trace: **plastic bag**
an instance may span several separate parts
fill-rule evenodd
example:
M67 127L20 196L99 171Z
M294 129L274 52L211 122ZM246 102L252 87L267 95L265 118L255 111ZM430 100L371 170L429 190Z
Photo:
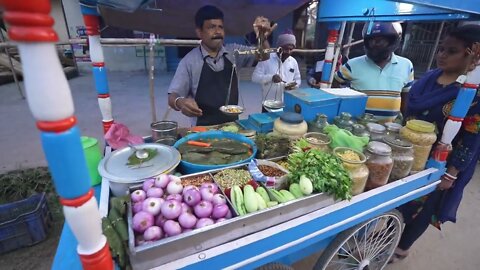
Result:
M359 151L363 152L364 147L369 143L369 137L361 137L353 135L350 131L338 128L336 125L329 125L324 128L324 132L327 133L331 140L330 146L332 149L336 147L349 147Z
M282 189L288 186L287 180L288 171L276 163L268 160L264 160L252 159L248 165L248 169L254 180L258 182L262 182L267 188ZM266 176L259 170L258 165L264 165L276 168L286 173L285 175L280 177L270 177Z

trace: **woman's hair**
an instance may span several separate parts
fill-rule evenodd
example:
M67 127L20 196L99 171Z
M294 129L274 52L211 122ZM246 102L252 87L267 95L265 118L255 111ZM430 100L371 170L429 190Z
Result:
M480 25L471 24L467 24L459 27L455 29L448 33L448 36L453 37L459 40L463 41L465 47L470 49L475 42L480 42Z

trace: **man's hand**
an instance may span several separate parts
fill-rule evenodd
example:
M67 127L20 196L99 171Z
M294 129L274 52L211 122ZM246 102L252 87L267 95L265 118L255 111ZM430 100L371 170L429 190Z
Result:
M185 115L189 117L197 117L202 116L203 112L202 111L198 106L194 99L190 98L182 98L177 101L177 105L181 112Z
M297 83L296 82L292 82L285 85L285 90L292 90L296 88Z
M274 76L273 74L272 81L274 83L278 83L282 82L282 81L281 77L277 74L275 74Z
M263 38L267 38L277 26L277 24L274 24L271 28L269 19L265 17L261 16L257 16L253 24L253 29L256 35L257 39L258 39L262 34Z
M311 87L316 88L318 88L319 90L320 86L320 82L317 82L315 78L310 78L310 80L308 81Z

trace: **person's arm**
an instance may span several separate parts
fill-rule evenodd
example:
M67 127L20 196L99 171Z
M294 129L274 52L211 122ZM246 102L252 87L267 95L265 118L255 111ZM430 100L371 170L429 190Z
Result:
M298 89L300 87L301 83L301 76L298 65L297 61L295 61L294 66L295 66L294 69L294 80L297 84L295 85L294 89Z
M187 96L192 88L191 83L191 73L188 71L187 62L185 58L181 60L173 78L169 87L168 94L168 103L170 107L177 111L181 111L185 115L191 117L197 117L202 115L202 111L198 106L193 98Z
M267 66L268 62L266 60L265 62L261 62L257 64L252 75L252 82L261 84L265 84L271 82L272 82L272 76L276 74L267 74Z
M403 115L405 115L407 111L408 101L408 94L414 81L414 72L413 65L410 61L409 70L409 72L408 79L405 84L401 91L401 106L400 110Z
M341 66L339 70L334 74L334 79L332 83L332 88L338 88L342 85L350 84L352 80L353 76L352 75L352 71L351 67L347 61L345 64Z

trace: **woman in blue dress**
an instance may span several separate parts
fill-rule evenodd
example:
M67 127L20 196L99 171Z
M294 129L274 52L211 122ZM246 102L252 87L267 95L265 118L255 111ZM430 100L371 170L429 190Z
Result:
M404 205L399 208L404 217L405 225L399 244L394 253L393 261L404 258L408 255L408 251L413 244L426 230L431 223L440 229L440 224L448 221L456 222L456 213L462 197L464 189L473 176L480 153L480 98L477 94L463 122L462 127L452 143L452 151L447 162L447 172L442 178L438 189L427 196ZM454 30L448 34L439 47L436 59L438 68L427 73L417 82L413 85L408 96L406 118L411 119L418 119L430 122L436 125L439 137L441 137L444 126L461 85L455 80L467 70L473 69L475 65L467 51L475 43L480 41L480 25L465 25Z

